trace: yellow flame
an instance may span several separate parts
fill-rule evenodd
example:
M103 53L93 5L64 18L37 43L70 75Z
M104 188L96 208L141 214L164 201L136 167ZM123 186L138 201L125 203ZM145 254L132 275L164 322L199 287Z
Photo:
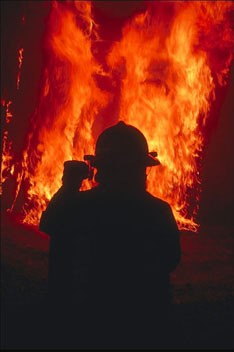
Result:
M193 218L189 220L186 215L186 192L189 187L193 188L199 181L196 163L196 157L203 145L203 137L198 125L198 119L202 117L202 123L204 124L210 108L210 102L214 95L214 85L212 76L207 62L205 53L201 51L194 52L194 44L196 40L196 18L193 5L181 8L174 19L168 38L161 38L162 34L155 25L148 26L150 13L143 17L141 15L135 18L124 28L122 40L114 45L109 55L109 64L116 69L121 65L124 57L126 73L122 84L120 118L142 130L148 140L150 149L157 151L162 165L150 172L148 179L148 188L150 192L168 201L172 206L176 217L181 224L187 226L191 224L192 228L197 228ZM151 24L155 19L151 18Z
M37 222L40 211L44 208L47 201L60 186L63 167L63 161L71 159L83 159L84 154L93 153L94 140L92 134L92 128L97 111L107 103L107 96L98 87L93 78L93 74L99 72L100 68L92 55L90 35L90 25L93 21L90 17L90 6L75 1L75 8L62 8L57 2L51 11L50 28L47 39L48 50L50 55L49 67L45 71L45 84L43 92L43 97L47 104L51 102L51 108L45 111L43 118L46 127L40 129L37 150L40 160L32 174L27 174L31 182L30 195L38 205L29 211L24 218L26 222ZM87 20L89 31L77 26L77 11L79 15L82 9L82 17ZM26 170L29 161L27 151L25 157L25 166ZM43 103L39 108L37 113L42 115L44 106Z
M97 25L92 17L92 4L88 1L74 1L58 2L54 1L52 5L45 38L46 56L47 60L44 71L44 81L39 102L32 119L34 125L28 137L28 144L23 155L21 180L26 179L30 181L28 200L33 206L29 207L25 206L25 222L36 224L48 201L60 185L64 161L70 159L83 159L83 155L92 153L97 136L109 122L105 121L104 111L115 98L119 101L112 115L139 128L147 138L150 149L158 152L161 165L151 170L148 177L148 190L171 204L180 227L196 231L198 226L195 221L199 200L200 177L197 163L204 144L202 128L206 123L212 101L215 97L215 79L220 84L225 84L233 54L233 31L227 19L227 13L234 9L234 5L223 2L177 2L167 5L160 2L150 2L146 12L133 16L123 29L122 38L111 47L106 57L105 70L97 60L93 52L93 46L99 38ZM94 75L111 78L118 76L118 97L114 96L113 90L100 88ZM214 60L211 54L215 43L225 52L225 57ZM163 6L173 6L172 15L163 10ZM189 193L193 189L194 206L190 204ZM219 42L214 42L217 35Z

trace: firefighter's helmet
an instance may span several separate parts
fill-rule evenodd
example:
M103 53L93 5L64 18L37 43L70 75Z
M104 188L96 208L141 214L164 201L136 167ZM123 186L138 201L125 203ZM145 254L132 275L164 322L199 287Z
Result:
M132 165L139 166L155 166L160 164L159 160L156 158L157 154L156 152L149 153L147 141L145 137L136 127L126 124L121 121L115 125L103 131L98 138L96 145L95 152L95 156L85 156L85 160L90 160L92 166L97 167L108 165L119 164L122 166L128 166Z

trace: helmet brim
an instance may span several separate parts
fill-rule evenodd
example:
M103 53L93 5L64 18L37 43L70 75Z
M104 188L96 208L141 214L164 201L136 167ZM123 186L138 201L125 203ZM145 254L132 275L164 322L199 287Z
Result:
M146 166L157 166L161 164L159 160L150 153L149 153L146 158Z
M147 156L146 154L146 158L140 162L140 165L143 165L147 167L157 166L161 164L159 160L150 153ZM100 160L94 155L84 155L84 160L89 161L92 167L97 167L100 165ZM114 162L116 161L115 158L113 158L109 161ZM103 164L103 160L101 163L102 164ZM120 160L119 158L118 160ZM105 161L104 162L105 164Z

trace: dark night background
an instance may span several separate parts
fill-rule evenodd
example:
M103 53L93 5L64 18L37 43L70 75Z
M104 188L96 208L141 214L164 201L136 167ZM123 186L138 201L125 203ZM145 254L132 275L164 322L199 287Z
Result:
M216 91L217 98L212 106L207 126L204 132L206 137L204 155L201 165L202 189L198 219L201 226L198 234L181 233L182 263L172 277L175 290L176 308L181 319L182 329L189 323L194 330L193 334L185 336L180 348L196 347L201 348L234 348L233 314L234 276L233 254L234 244L234 118L234 67L232 63L228 84L224 87L218 87ZM47 16L49 12L49 1L1 1L1 98L12 101L13 120L8 127L9 137L13 142L13 149L16 161L20 159L30 125L30 117L34 110L39 95L41 74L43 63L43 36ZM21 314L24 306L42 302L46 289L48 238L32 227L18 224L13 216L2 214L1 232L2 264L2 335L3 347L34 347L35 342L18 332L18 328L21 324ZM123 1L100 2L95 2L95 15L98 23L102 23L101 35L104 40L114 40L120 38L121 28L130 15L145 8L145 1L126 1L123 9ZM20 89L16 91L17 59L19 47L24 47L23 63L21 73ZM1 133L3 133L5 126L3 110L1 125ZM24 25L21 16L25 16Z

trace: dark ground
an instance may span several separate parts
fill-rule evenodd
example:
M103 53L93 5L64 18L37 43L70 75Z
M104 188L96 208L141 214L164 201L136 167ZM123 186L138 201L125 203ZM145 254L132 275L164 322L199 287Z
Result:
M162 348L181 349L234 349L234 266L233 262L234 234L231 229L218 227L201 228L199 234L181 232L182 262L172 276L174 295L174 303L173 327L176 336L175 340L168 341ZM49 333L50 328L46 317L44 301L46 293L47 279L48 248L49 244L48 237L30 226L21 225L10 216L3 216L2 221L1 241L2 263L1 275L2 293L2 332L2 349L60 349L71 349L78 346L71 346L67 343L47 344L43 339L43 331Z

